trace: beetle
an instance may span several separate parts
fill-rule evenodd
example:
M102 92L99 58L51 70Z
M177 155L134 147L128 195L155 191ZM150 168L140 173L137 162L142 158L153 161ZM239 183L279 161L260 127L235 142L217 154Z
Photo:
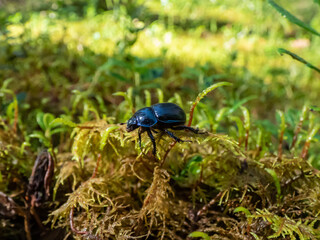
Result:
M139 144L141 150L141 134L146 131L153 144L153 154L156 155L156 146L155 139L152 132L157 133L156 129L165 132L169 136L178 142L185 142L179 138L172 133L168 128L175 130L182 130L184 129L189 130L197 134L199 133L199 129L195 129L184 125L186 121L186 115L184 111L177 105L172 103L158 103L150 107L146 107L139 110L128 120L126 128L127 132L131 132L138 128Z

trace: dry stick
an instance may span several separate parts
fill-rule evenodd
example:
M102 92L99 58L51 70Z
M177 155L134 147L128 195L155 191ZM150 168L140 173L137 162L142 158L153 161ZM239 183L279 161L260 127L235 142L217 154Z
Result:
M260 153L262 149L262 146L258 145L260 146L257 146L255 156L254 154L254 158L258 156L259 156Z
M91 179L96 177L98 170L99 164L101 160L101 155L99 152L98 156L95 168L91 177Z
M30 211L33 216L35 219L38 225L41 229L43 231L45 231L45 228L41 221L41 220L34 207L32 206L31 205Z
M84 129L92 129L96 127L94 126L77 126L77 128Z
M73 208L71 208L69 216L70 220L70 227L73 233L74 232L75 234L82 235L87 235L90 233L86 231L80 231L75 228L73 219L74 211L74 206L71 207Z
M17 128L18 116L18 104L14 104L17 106L15 106L14 119L13 130L15 134L17 132Z
M311 131L310 131L308 135L305 143L301 154L301 158L305 159L307 157L309 148L310 146L310 142L311 142L313 137L318 133L320 129L320 125L318 123L317 125L313 127Z
M32 240L31 233L30 234L29 219L29 213L26 213L25 217L24 215L24 226L26 234L27 240Z
M223 192L221 190L210 202L202 207L197 213L196 218L197 218L204 214L208 209L210 207L217 202L217 201L221 196Z
M28 211L22 211L22 212L24 219L24 226L27 240L32 240L30 229L30 223L29 225L30 215L29 209L29 205L25 200L25 206L27 210Z
M30 219L29 205L27 201L24 201L25 205L25 208L23 208L14 202L11 198L6 195L5 195L7 199L6 201L7 201L4 206L8 205L7 206L7 207L12 209L16 214L24 218L24 228L27 240L32 240L30 229L29 221Z
M298 135L300 132L302 126L302 122L299 122L299 123L296 129L293 139L292 143L290 147L291 150L295 145L298 137Z
M195 101L190 110L189 117L188 125L186 126L191 127L192 122L193 118L193 116L195 108L200 100L199 101Z
M308 153L308 152L310 145L310 141L306 141L308 142L305 142L301 155L301 158L304 159L305 159Z
M170 142L170 145L166 152L165 151L165 155L164 155L162 163L160 165L161 168L163 166L166 159L168 155L171 150L175 145L175 144L178 142L174 140L171 144Z
M282 155L283 140L284 132L285 131L281 131L279 140L278 153L278 158L281 159Z
M70 227L73 233L77 234L78 235L87 235L88 237L88 239L93 239L100 240L100 238L91 234L90 232L85 231L81 231L77 230L74 224L73 218L74 214L74 206L72 206L72 207L69 214L70 223ZM95 175L91 175L93 176L91 178L95 177ZM100 161L99 158L97 162ZM101 156L100 157L101 159ZM96 167L97 169L97 166Z
M302 116L300 118L299 122L295 131L295 132L292 143L290 149L294 148L294 147L296 143L298 138L298 134L300 133L304 119L303 114L302 112Z

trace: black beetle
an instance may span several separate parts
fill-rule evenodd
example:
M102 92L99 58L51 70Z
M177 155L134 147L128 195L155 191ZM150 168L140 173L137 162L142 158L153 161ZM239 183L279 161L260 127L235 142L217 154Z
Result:
M130 132L138 128L139 128L138 134L139 136L139 145L141 149L141 133L147 131L148 135L151 140L153 144L153 154L156 155L156 145L154 137L151 131L157 133L156 129L163 131L169 136L178 142L185 142L166 129L170 128L174 130L181 130L186 129L191 131L195 133L199 133L199 130L184 125L186 121L186 115L184 111L177 105L172 103L161 103L150 106L152 107L146 107L139 110L128 120L126 130Z

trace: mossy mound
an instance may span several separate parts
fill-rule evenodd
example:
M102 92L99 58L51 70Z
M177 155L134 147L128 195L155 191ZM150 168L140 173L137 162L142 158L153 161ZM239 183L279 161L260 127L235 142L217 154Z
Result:
M63 184L67 179L72 179L72 188L68 194L68 199L56 210L51 213L49 220L53 226L70 229L76 239L128 239L132 238L153 239L185 239L189 236L209 237L213 239L264 239L269 238L316 239L320 237L319 221L318 217L320 206L320 174L303 159L299 158L278 157L270 154L259 159L251 159L256 154L243 152L235 141L223 135L209 133L198 135L184 131L174 131L177 136L190 142L176 144L168 137L160 133L156 136L158 149L157 156L152 156L152 145L147 136L143 136L143 152L138 148L137 133L126 133L124 126L107 124L102 121L83 124L74 130L75 135L72 150L73 161L69 156L57 156L58 166L55 191L68 191Z

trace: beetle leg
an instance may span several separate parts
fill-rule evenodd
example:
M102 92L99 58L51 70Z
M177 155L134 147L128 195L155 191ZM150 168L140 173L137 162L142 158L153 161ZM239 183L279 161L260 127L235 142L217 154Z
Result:
M151 131L155 133L158 133L158 131L154 130L156 129L151 128Z
M142 131L140 127L138 131L139 141L139 146L141 151L142 151L141 140L141 135Z
M182 140L178 137L173 134L173 133L166 129L164 129L164 132L167 134L176 141L179 142L185 142Z
M182 125L183 126L175 126L171 127L171 129L176 130L184 130L186 129L193 132L197 134L204 134L204 132L200 132L200 130L198 129L194 129L194 128Z
M156 155L156 143L153 135L152 134L151 130L150 129L146 129L147 132L150 139L151 139L153 146L153 155Z

